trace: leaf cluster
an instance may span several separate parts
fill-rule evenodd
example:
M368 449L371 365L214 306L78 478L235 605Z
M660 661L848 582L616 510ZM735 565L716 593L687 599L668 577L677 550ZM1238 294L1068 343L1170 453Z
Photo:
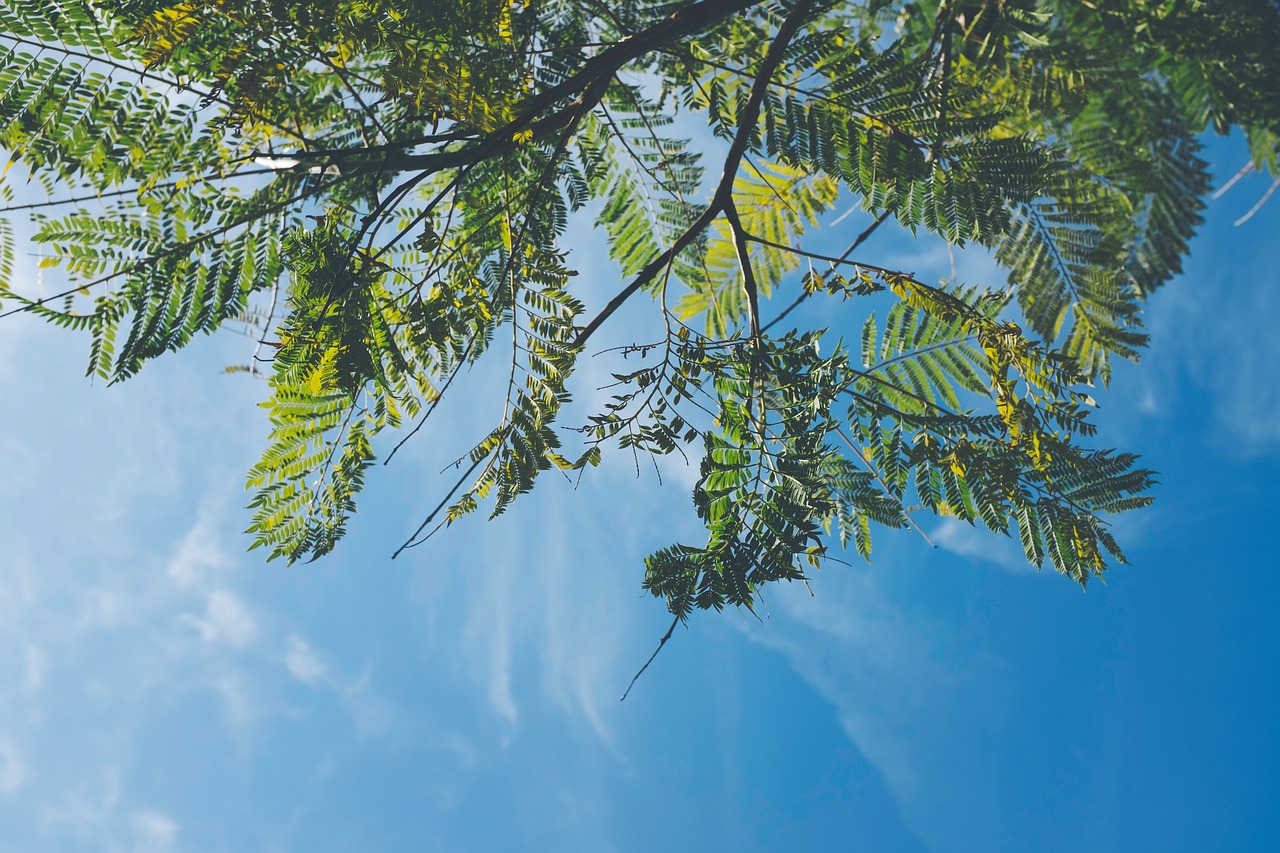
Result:
M150 359L235 322L257 339L247 374L268 379L269 446L250 473L253 543L290 562L331 552L345 531L364 481L391 426L423 430L446 392L483 357L506 361L499 416L453 466L459 475L402 548L481 508L499 515L549 470L583 473L614 450L654 456L701 454L692 502L707 539L660 549L646 561L645 586L683 620L697 608L755 607L767 583L804 580L838 539L869 559L873 525L924 532L919 517L950 516L1020 540L1027 558L1084 584L1123 556L1106 517L1147 504L1153 477L1131 453L1092 447L1094 394L1117 358L1137 360L1145 344L1143 302L1180 272L1210 186L1199 135L1241 127L1257 165L1274 170L1280 129L1280 12L1270 0L1203 2L1012 0L581 2L574 0L323 0L313 3L231 0L0 0L0 145L10 162L0 189L8 213L29 217L46 266L68 286L53 297L24 292L15 278L13 230L0 220L0 300L88 335L89 373L113 382L135 375ZM988 249L1003 273L983 286L928 285L909 272L871 263L863 244L888 221L933 240ZM623 304L642 291L653 297L662 339L624 345L611 399L567 429L577 363ZM613 290L578 278L564 236L593 225L623 281ZM773 329L803 301L820 303L825 328ZM837 205L859 207L872 223L846 237ZM789 293L791 306L766 321L770 300ZM40 199L14 205L21 177Z

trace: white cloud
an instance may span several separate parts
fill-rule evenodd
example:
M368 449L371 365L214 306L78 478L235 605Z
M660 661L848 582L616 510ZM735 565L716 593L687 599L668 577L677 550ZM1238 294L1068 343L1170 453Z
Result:
M37 576L29 562L20 555L6 555L6 559L0 565L0 626L10 626L22 624L37 594Z
M1244 314L1243 326L1224 330L1222 345L1231 356L1220 360L1206 380L1218 395L1217 412L1220 424L1244 441L1237 449L1249 454L1267 453L1280 445L1280 359L1280 344L1270 327L1280 312L1280 298L1259 295L1266 289L1260 287L1255 302Z
M302 638L295 634L288 638L288 649L285 655L285 665L292 676L303 683L315 683L327 673L327 666L325 662L313 648Z
M793 585L773 590L770 601L774 617L766 627L747 626L753 640L786 653L797 673L835 706L843 728L862 754L882 774L908 826L927 842L946 848L963 836L978 850L990 846L981 834L992 825L992 810L999 808L983 778L983 758L975 749L999 727L1002 696L990 694L991 679L978 677L1001 663L971 651L953 629L906 615L880 589L874 569L849 568L823 572L812 580L816 597ZM967 783L961 790L953 788L958 768L965 770ZM879 564L893 561L890 554L881 553ZM971 730L981 735L969 738L960 733Z
M81 779L58 805L46 805L40 809L40 823L45 830L59 826L66 826L82 835L91 833L103 826L115 810L121 796L120 773L116 767L108 767L102 774L101 791L88 794Z
M13 794L23 786L28 778L28 771L25 763L14 746L6 740L0 740L0 794L7 795Z
M136 850L140 853L159 853L173 849L179 830L179 824L167 815L153 811L140 811L133 814L132 823L137 843Z
M244 647L257 633L256 621L244 603L233 593L224 589L216 589L209 593L203 618L186 613L182 620L194 626L205 641L211 643L223 642L237 648Z
M479 658L475 672L482 675L490 709L500 718L513 725L517 722L519 714L511 685L513 620L517 617L511 605L511 589L516 580L517 561L513 559L496 559L488 563L478 596L474 596L464 630L464 645L469 651L469 657Z
M1165 408L1153 382L1148 379L1140 384L1141 391L1136 408L1139 413L1149 416L1160 416Z
M548 490L564 489L565 495L546 494L541 501L519 504L492 525L471 557L486 571L461 575L465 615L460 629L464 677L475 681L487 708L508 731L520 722L523 705L540 697L529 692L530 684L553 706L579 722L612 752L615 748L609 720L625 682L620 659L629 624L625 616L636 593L636 576L603 570L646 522L631 518L606 519L590 514L591 501L610 486L610 472L595 472L595 481L585 482L581 490L570 492L568 484L547 483ZM683 498L684 490L670 486L660 489L653 479L634 485L647 494ZM435 590L443 581L437 565L423 578ZM586 533L580 528L587 519L598 528ZM624 467L632 478L629 457ZM441 634L455 629L444 625Z
M367 666L359 679L347 685L337 688L341 701L351 716L356 731L357 737L361 739L384 732L391 725L392 717L391 708L371 691L372 668Z
M47 668L47 657L40 647L33 645L28 645L24 651L24 685L28 693L33 693L39 691L43 685Z
M1195 244L1184 275L1154 296L1147 311L1152 340L1151 354L1144 356L1137 383L1158 389L1156 417L1173 418L1180 404L1215 413L1214 442L1234 455L1251 456L1275 452L1280 443L1280 337L1274 333L1275 318L1280 315L1280 290L1264 284L1274 278L1274 252L1238 250L1242 242L1267 239L1280 219L1280 204L1264 207L1259 216L1237 229L1219 228L1231 215L1220 207L1209 211L1209 221ZM1140 409L1145 414L1148 408L1142 399Z
M324 657L299 635L290 634L284 658L285 667L293 677L302 683L325 688L334 695L350 716L358 739L383 733L391 724L393 716L390 706L372 691L372 666L368 664L357 679L349 681L334 673Z
M958 555L988 563L1015 573L1030 573L1035 571L1035 567L1029 563L1019 546L1010 538L966 523L956 518L944 518L941 523L929 536L941 548Z
M88 591L82 604L77 626L80 631L118 627L129 621L131 614L131 601L125 601L129 596L127 590L100 587Z
M236 732L243 732L254 716L254 710L248 687L240 671L230 670L213 679L210 686L222 698L224 711L231 729Z
M517 721L518 713L511 684L511 668L512 646L508 621L504 619L500 623L499 633L495 637L491 648L492 654L489 672L488 691L489 700L494 711L512 725Z
M793 585L772 590L775 621L761 629L747 622L752 638L782 648L790 654L803 675L816 683L819 690L835 698L856 691L855 684L877 686L867 694L874 699L842 709L846 727L863 732L878 731L886 721L892 723L925 685L934 684L945 677L933 660L934 649L925 626L914 624L883 596L871 569L845 568L835 583L830 572L810 580L818 593L813 596ZM891 760L897 748L889 741L863 750L882 753L884 773L902 785L913 775L909 762ZM818 634L823 642L796 641L796 624L806 633ZM840 660L839 666L824 666Z
M548 525L542 534L548 538L541 573L544 600L538 606L542 616L543 637L539 641L544 689L563 710L581 715L600 742L621 760L608 720L608 711L617 705L619 662L626 623L621 617L628 597L618 575L589 570L597 561L587 548L568 534L563 514L557 510L555 525Z
M182 539L175 554L166 568L167 574L181 587L187 588L200 586L209 582L214 571L228 566L231 562L217 536L219 514L207 505L202 507L197 522Z

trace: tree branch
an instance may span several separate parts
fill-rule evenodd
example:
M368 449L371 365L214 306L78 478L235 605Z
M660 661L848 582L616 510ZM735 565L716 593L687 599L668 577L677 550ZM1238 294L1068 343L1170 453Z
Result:
M839 435L883 488L885 494L897 503L904 519L923 539L930 547L935 549L938 547L928 535L911 517L901 499L894 492L878 470L873 466L866 456L841 429L837 428L835 432Z
M891 214L891 210L885 210L862 232L858 235L845 251L837 259L824 256L816 256L812 253L805 253L798 249L789 247L778 247L809 257L828 260L831 264L830 271L834 271L839 264L848 263L848 258L862 243L866 241ZM811 295L809 291L804 291L777 316L763 327L762 332L767 330L778 323L802 303Z
M732 203L732 187L741 162L750 145L763 101L773 74L781 63L786 48L815 4L813 0L801 0L792 10L779 29L761 63L761 67L742 113L739 126L724 163L721 178L710 203L682 235L664 252L644 267L575 338L572 346L580 348L608 317L649 281L702 233L710 223Z
M680 617L676 616L673 620L667 631L660 640L659 644L650 657L635 675L622 695L619 701L625 701L635 683L643 673L650 665L673 635L674 630L680 621Z
M519 144L515 137L532 131L532 138L537 139L566 127L584 106L581 97L575 105L539 119L541 114L559 101L587 92L602 80L608 80L628 63L675 40L697 32L732 15L761 4L764 0L704 0L682 8L642 32L616 43L587 61L583 68L562 82L538 94L529 101L520 115L502 127L488 133L472 146L452 151L394 156L397 152L436 140L434 136L414 138L391 144L324 153L336 163L366 154L384 152L391 154L381 165L404 171L423 170L434 172L470 164L501 154ZM594 106L593 102L585 105L586 110Z
M743 226L736 205L730 200L724 211L732 232L736 251L743 276L744 289L747 299L751 339L759 345L760 331L758 297L758 286L747 248L748 235Z

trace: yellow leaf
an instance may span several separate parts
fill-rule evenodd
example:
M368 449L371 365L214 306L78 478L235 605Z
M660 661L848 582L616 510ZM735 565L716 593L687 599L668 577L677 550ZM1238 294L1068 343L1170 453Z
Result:
M498 22L498 32L499 36L504 42L511 43L514 41L510 14L510 6L504 6L500 14Z
M509 220L503 219L500 224L501 235L504 247L508 255L512 252L513 244L513 238Z

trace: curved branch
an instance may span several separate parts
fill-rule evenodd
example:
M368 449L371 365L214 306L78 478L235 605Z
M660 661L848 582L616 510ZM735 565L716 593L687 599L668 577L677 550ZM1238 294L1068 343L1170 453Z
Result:
M719 183L708 206L670 248L646 265L575 338L573 346L581 347L604 321L666 266L704 231L732 202L732 187L741 162L750 145L763 101L770 85L770 80L782 61L786 48L815 4L814 0L801 0L789 13L769 47L742 113L738 129L726 158Z
M744 290L747 298L751 338L759 346L760 334L758 295L758 285L751 262L747 245L748 235L743 226L735 203L731 201L726 206L724 211L732 233L735 247L743 277Z
M568 126L583 110L594 107L595 101L588 103L583 96L603 81L608 81L625 65L677 39L690 35L724 19L761 4L764 0L704 0L682 8L642 32L620 41L588 60L581 70L532 98L518 117L485 135L475 145L457 150L419 154L402 154L407 149L434 141L439 137L427 136L376 146L324 153L336 161L373 153L389 153L384 166L404 171L423 170L434 172L470 164L501 155L519 145L517 137L538 139ZM575 103L548 116L538 117L558 102L576 95L581 96ZM797 8L813 6L811 0L804 0Z

